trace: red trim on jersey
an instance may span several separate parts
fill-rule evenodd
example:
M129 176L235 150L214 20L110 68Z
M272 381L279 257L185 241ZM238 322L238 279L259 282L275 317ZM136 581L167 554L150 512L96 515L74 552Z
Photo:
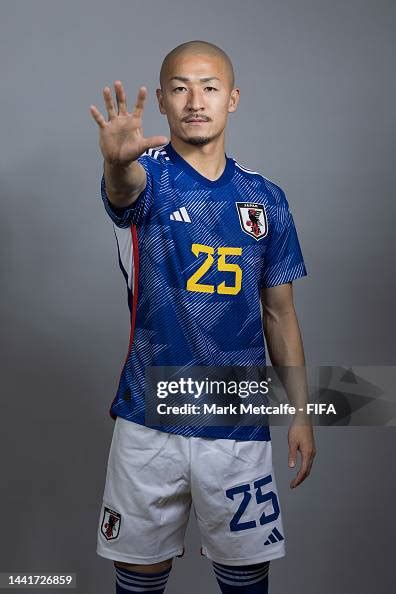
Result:
M132 247L133 269L133 287L131 307L130 322L131 326L129 344L128 349L122 369L120 376L121 377L124 368L129 357L133 342L135 329L138 294L139 263L138 239L136 225L132 224L130 228L132 237ZM116 398L116 396L112 402L109 411L110 416L114 420L117 418L111 414L111 408Z
M132 303L131 326L131 330L128 351L125 361L124 365L125 365L130 353L133 341L135 328L138 293L139 264L139 260L138 241L136 225L131 225L132 241L132 251L134 262L134 284L133 282L134 290L132 296Z

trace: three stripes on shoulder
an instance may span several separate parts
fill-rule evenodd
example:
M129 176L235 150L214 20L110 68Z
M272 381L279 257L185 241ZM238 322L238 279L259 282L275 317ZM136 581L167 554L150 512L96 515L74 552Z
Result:
M165 150L160 150L164 148L162 146L157 149L158 148L150 148L145 151L141 156L142 156L146 155L158 160L159 155L161 154L165 159L169 161L170 159Z

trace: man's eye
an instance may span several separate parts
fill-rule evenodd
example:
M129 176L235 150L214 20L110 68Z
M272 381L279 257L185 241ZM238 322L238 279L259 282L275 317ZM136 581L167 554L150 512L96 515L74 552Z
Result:
M215 91L217 90L216 88L211 86L208 86L205 88L211 91Z
M174 92L186 89L185 87L181 86L177 87L174 89Z

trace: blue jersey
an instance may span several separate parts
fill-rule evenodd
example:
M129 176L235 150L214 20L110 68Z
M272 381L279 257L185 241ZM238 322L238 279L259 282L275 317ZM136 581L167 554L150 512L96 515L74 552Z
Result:
M154 366L265 366L266 362L260 296L261 289L286 283L307 274L292 216L284 192L274 183L256 172L247 169L226 155L226 165L221 177L214 181L203 176L176 152L169 142L163 147L146 151L138 160L147 173L146 187L131 207L116 208L109 202L103 175L101 185L101 193L106 211L112 219L117 243L119 264L127 285L131 324L129 347L116 394L109 411L113 419L118 416L145 425L145 367ZM268 425L257 426L196 426L162 426L157 429L189 436L251 440L270 440Z

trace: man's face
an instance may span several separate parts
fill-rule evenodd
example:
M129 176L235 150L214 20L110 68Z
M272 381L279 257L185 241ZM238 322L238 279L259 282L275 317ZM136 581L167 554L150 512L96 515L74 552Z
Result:
M184 53L173 59L166 71L164 78L163 89L157 89L157 96L161 113L166 114L171 134L190 144L201 145L208 143L222 134L226 126L228 113L235 111L239 98L239 89L231 89L230 76L225 63L220 57L201 54L195 55Z

